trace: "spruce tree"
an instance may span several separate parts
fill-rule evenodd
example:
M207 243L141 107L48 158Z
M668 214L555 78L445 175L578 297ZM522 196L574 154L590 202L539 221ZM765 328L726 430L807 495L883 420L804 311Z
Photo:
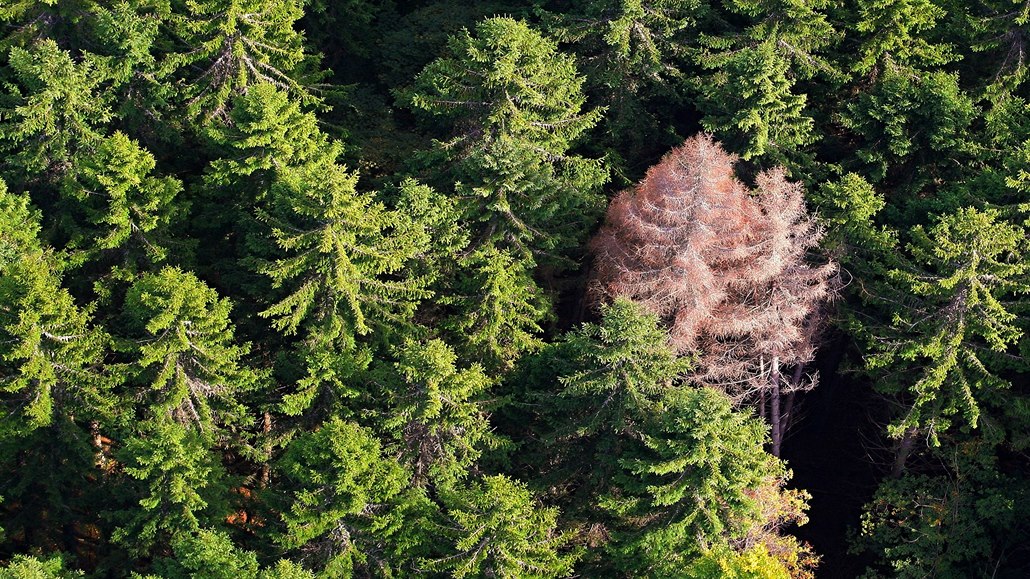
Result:
M169 420L208 432L249 420L240 399L242 393L256 386L257 374L245 365L244 358L249 351L249 345L235 342L233 327L229 319L230 302L192 274L173 267L166 267L156 273L144 274L127 292L124 309L125 324L131 333L122 348L134 357L127 370L140 398L146 403L148 417L160 422Z
M916 436L921 434L934 446L955 422L975 428L981 413L980 398L1008 385L991 368L992 357L1005 352L1022 335L1015 316L1002 300L1008 295L1023 291L1019 281L1027 266L1021 255L1026 242L1023 229L1004 222L997 211L967 208L939 218L928 231L919 225L912 230L912 242L907 246L913 261L909 268L891 270L889 279L910 297L906 307L894 309L889 329L873 337L868 364L871 369L891 372L891 379L878 382L880 391L899 397L904 409L888 430L892 437L903 438L894 472L899 475Z
M409 321L420 299L429 296L422 279L405 275L404 267L423 253L431 243L430 233L423 227L411 227L399 211L391 211L368 194L356 190L357 176L331 161L323 161L284 171L273 187L271 206L259 215L272 229L272 235L284 256L260 268L272 281L274 288L285 288L289 293L259 314L273 319L273 326L288 335L302 333L301 351L308 374L298 382L299 392L287 399L287 411L293 415L310 406L318 394L328 392L346 395L349 372L359 367L365 355L357 339L377 329L381 332L394 331ZM404 186L416 187L413 182Z
M227 501L228 487L225 473L217 454L210 449L212 439L203 432L175 422L157 419L140 423L115 456L123 465L124 473L133 480L128 487L138 503L114 514L120 525L112 535L112 540L125 546L137 556L162 552L175 542L197 533L204 527L217 523L228 515Z
M161 73L170 76L175 83L187 114L205 124L230 121L229 106L233 97L246 93L250 86L267 83L289 92L295 97L311 101L308 87L313 80L312 59L305 51L303 34L294 27L303 14L303 3L298 0L279 1L265 0L192 0L177 6L169 21L175 44L158 65Z
M384 455L379 441L364 427L332 417L317 431L301 435L291 442L279 465L289 491L288 505L281 514L285 527L279 540L284 547L301 554L305 564L330 576L349 576L373 573L387 575L408 569L425 538L422 532L423 518L433 512L423 493L404 489L411 477L395 459Z
M787 558L795 558L799 546L789 538L777 537L774 531L779 526L803 519L805 494L780 488L790 476L781 461L764 452L765 428L759 421L733 410L729 399L724 394L708 388L678 388L667 391L654 409L651 420L642 428L639 446L627 446L618 457L623 470L615 476L613 488L600 498L600 506L614 515L614 541L609 547L617 565L626 572L655 577L665 576L699 558L714 545L730 545L766 541L779 551L786 546Z
M824 0L734 0L726 3L728 30L700 36L700 47L695 56L697 63L709 72L691 82L698 95L698 107L704 116L701 121L705 129L716 134L744 159L767 157L779 162L796 157L798 152L814 140L812 119L806 112L807 96L796 89L797 82L818 75L834 78L839 74L821 53L839 37L825 14L828 3Z
M125 254L135 254L139 260L158 262L165 260L171 235L170 227L178 216L188 210L188 204L175 198L182 191L182 184L174 177L157 177L150 174L157 165L153 155L122 133L117 132L99 142L94 151L83 155L77 162L73 173L62 186L63 193L76 204L65 211L73 216L80 208L85 223L70 224L73 246L89 254L105 250L122 249Z
M538 506L525 484L503 476L492 476L464 487L442 489L441 495L446 521L436 529L452 545L446 556L422 562L425 568L432 571L444 571L458 579L469 577L516 577L539 578L571 576L578 553L566 550L571 537L556 530L557 509Z
M449 39L447 54L431 63L417 76L414 88L402 96L414 109L449 123L451 128L427 158L448 168L445 172L436 171L442 181L453 180L464 220L473 230L471 244L458 262L465 280L477 280L478 288L465 286L457 290L475 303L507 283L483 256L500 253L515 271L530 273L541 263L567 268L569 254L593 224L600 206L597 190L607 179L607 171L599 161L569 154L574 141L599 120L600 110L584 111L583 78L579 76L573 58L557 51L556 45L519 20L497 17L480 22L474 36L466 31ZM460 302L456 320L460 328L483 324L488 328L511 327L514 336L533 335L546 310L540 307L539 290L535 289L505 296L516 316L490 308L485 315L504 314L504 318L467 322L483 315ZM495 367L506 369L522 350L518 339L515 350L499 359ZM472 334L468 346L494 341L494 337Z
M493 244L515 249L528 257L541 252L560 252L574 245L591 225L587 219L598 210L597 188L608 178L600 162L567 154L576 139L600 119L600 110L584 111L583 78L579 76L573 58L557 51L556 45L522 22L507 18L490 18L477 25L475 37L467 32L450 38L447 55L431 63L416 78L414 89L405 96L413 108L448 121L453 127L446 140L438 144L460 185L457 192L465 200L467 219L477 225L476 245Z
M859 33L859 57L852 67L857 73L875 75L884 68L910 68L926 70L954 59L952 46L932 41L928 35L947 11L930 0L859 0L856 29Z
M456 355L446 343L438 339L420 342L409 339L398 349L396 362L397 384L391 389L392 399L390 414L383 424L392 430L401 442L403 464L407 465L417 485L429 483L448 485L465 477L484 449L498 444L497 436L492 433L485 410L484 395L492 383L478 364L462 370L456 367Z
M671 131L667 125L668 104L678 104L683 98L683 82L690 65L690 48L702 21L709 17L711 9L706 2L695 0L635 0L614 2L610 0L585 0L571 4L567 12L552 15L554 22L553 33L559 41L571 44L578 54L587 78L587 94L605 106L604 133L596 136L604 141L609 159L622 157L631 164L639 156L660 149Z
M923 173L932 171L938 159L959 153L968 147L967 130L976 113L973 99L961 89L957 75L944 72L927 72L887 69L878 78L873 88L845 106L841 112L841 123L861 139L855 156L874 183L888 177L892 168L908 170L915 166ZM923 184L917 182L916 189Z
M88 151L103 139L103 128L111 119L110 94L102 85L104 79L89 60L76 61L70 53L63 50L52 39L46 39L28 48L12 47L7 62L17 82L6 85L7 93L0 102L0 149L9 156L7 164L20 171L13 183L20 183L41 178L48 179L64 174L71 168L73 159L79 151Z
M26 433L51 424L55 417L77 415L80 420L98 419L113 409L115 398L100 368L109 340L107 334L92 323L90 309L80 307L72 296L62 285L61 261L53 251L42 246L36 236L39 229L39 214L29 206L27 197L11 194L0 180L0 390L2 405L6 410L0 423L0 437Z

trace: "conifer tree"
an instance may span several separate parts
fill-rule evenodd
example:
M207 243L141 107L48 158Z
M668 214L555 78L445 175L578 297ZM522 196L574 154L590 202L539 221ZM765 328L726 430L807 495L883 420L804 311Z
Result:
M268 260L276 257L276 245L270 238L269 228L259 220L258 209L266 209L274 200L271 195L272 187L283 171L313 163L332 164L342 152L342 145L320 131L315 115L302 109L300 103L271 84L264 83L249 87L246 94L233 98L229 126L214 125L209 132L218 148L218 158L211 162L198 192L194 222L199 237L216 241L206 254L207 260L227 285L256 301L266 301L271 292L265 277L256 273L254 260Z
M56 415L77 414L80 419L97 418L112 409L114 400L109 391L110 384L98 370L108 342L107 334L92 324L89 311L78 307L70 294L61 285L53 254L33 251L0 269L0 369L0 385L5 411L0 434L8 435L50 425Z
M585 324L526 360L511 381L525 386L526 393L515 398L529 402L532 438L541 442L523 447L525 454L540 471L539 478L560 493L570 492L567 514L576 517L598 518L596 497L611 486L614 474L620 470L618 462L626 445L639 438L642 424L654 410L663 393L685 374L689 366L686 359L678 358L657 318L629 300L620 298L601 307L601 322Z
M226 499L228 491L223 468L217 455L210 450L211 438L201 431L167 420L151 420L143 423L125 441L117 456L128 476L138 481L129 487L138 498L138 505L116 514L121 523L112 536L113 541L124 545L137 555L160 552L174 542L199 532L202 528L217 522L228 514Z
M708 312L728 295L728 289L720 276L719 271L735 271L735 264L751 257L755 252L746 235L745 220L753 218L753 209L743 191L743 185L733 177L734 156L728 154L711 137L697 136L671 152L657 165L651 168L637 188L622 191L610 204L605 225L591 243L595 255L596 291L601 296L624 296L643 304L671 328L673 342L681 352L692 349Z
M1022 229L1004 222L997 211L966 208L939 218L928 231L921 226L912 229L912 242L907 246L912 256L911 268L891 270L889 279L909 296L907 306L894 311L889 329L873 338L868 365L873 370L889 370L892 378L878 382L880 391L899 397L905 410L887 429L892 437L902 439L893 473L900 476L917 435L923 435L934 446L954 422L976 428L983 396L1008 385L991 370L991 357L1005 352L1022 334L1003 299L1007 295L1023 291L1018 281L1028 266L1021 257L1026 238Z
M342 144L330 139L319 128L316 116L303 110L300 102L272 83L257 83L232 101L232 107L228 112L230 123L225 127L214 127L211 132L215 142L226 149L227 153L213 162L206 179L212 188L220 188L232 185L248 193L248 197L260 199L265 196L279 169L299 166L320 160L336 161L342 151Z
M395 460L384 455L379 442L368 430L337 418L331 418L318 431L301 435L291 442L279 467L292 489L289 506L281 513L285 528L279 541L288 549L299 551L306 565L331 576L350 576L372 571L387 575L408 568L420 546L422 518L432 513L421 492L404 490L410 476Z
M0 579L72 579L85 576L81 571L66 569L64 557L59 553L45 558L26 555L16 555L9 563L0 569Z
M577 418L571 422L577 436L598 436L609 439L599 445L595 459L599 465L615 459L618 443L610 439L612 434L633 438L639 434L640 422L653 411L655 402L689 369L688 358L677 358L664 330L659 327L657 317L625 298L617 298L614 302L601 306L601 324L587 324L566 336L559 352L572 371L557 378L562 388L554 405L557 412L563 414L578 406L571 414Z
M600 505L617 517L615 541L609 548L621 569L637 574L660 577L684 567L714 545L750 544L742 538L750 536L755 543L765 539L788 559L796 559L799 546L795 541L776 536L772 529L803 519L805 493L781 489L790 475L779 460L764 452L765 428L759 421L733 410L726 395L708 388L676 388L666 391L640 437L641 447L627 447L618 459L623 471L616 476L612 490L601 498Z
M39 238L41 217L40 212L31 206L29 197L25 195L19 195L9 191L5 182L0 179L0 272L26 254L41 251L42 247Z
M967 129L976 112L973 100L960 88L957 75L941 72L924 72L888 69L881 74L872 90L864 93L843 108L841 115L841 123L864 141L855 155L866 167L871 178L876 182L888 177L888 169L899 166L908 167L914 164L932 168L936 159L962 151L966 146Z
M604 550L586 558L587 569L594 573L616 568L625 573L657 577L674 575L723 549L733 551L741 545L760 545L778 561L774 567L799 566L809 558L807 548L778 532L786 523L803 521L804 495L782 489L789 475L779 460L764 452L766 429L759 421L732 409L730 398L712 389L690 387L681 381L690 365L677 355L654 315L622 297L603 307L600 324L587 324L538 356L539 368L518 377L536 382L533 401L542 409L543 456L537 460L548 467L541 478L551 489L568 489L569 514ZM729 560L744 555L721 552ZM556 381L561 386L557 396L552 392Z
M860 34L860 54L852 69L859 73L875 75L882 68L911 68L926 70L954 59L951 46L930 41L926 36L946 13L944 9L930 0L859 0L856 29Z
M70 293L62 287L60 262L53 252L42 247L36 236L39 229L39 214L29 207L27 197L11 194L0 180L0 391L4 418L0 422L0 437L27 433L37 428L49 426L56 416L76 414L80 420L96 419L110 410L114 400L109 389L110 385L99 370L108 342L108 335L92 323L90 310L79 307Z
M409 339L398 349L396 367L399 378L393 394L394 401L390 414L384 425L397 432L402 446L402 461L411 471L415 484L424 484L430 481L436 484L449 485L464 477L479 457L482 449L497 445L496 436L491 433L484 407L483 395L492 383L478 364L464 369L456 368L456 355L447 344L437 339L421 343Z
M698 136L666 156L635 189L622 192L610 205L607 223L595 239L597 290L601 297L624 296L640 302L669 326L676 349L698 355L695 381L720 386L743 402L756 403L764 417L768 397L774 454L778 454L790 412L781 406L781 394L803 388L802 367L813 358L820 305L834 293L836 265L832 262L819 265L810 262L807 255L821 240L822 230L806 211L802 187L788 181L782 168L760 173L754 194L733 178L733 160L710 137ZM794 378L786 379L783 368L794 367Z
M635 0L614 2L610 0L584 0L572 4L567 13L554 15L555 25L553 32L559 41L572 44L580 56L587 79L587 92L608 108L604 124L613 145L607 152L610 156L636 154L655 145L654 140L664 121L655 114L655 100L679 102L684 66L689 64L689 47L701 21L710 15L709 3L696 0Z
M23 171L13 183L23 183L29 178L52 178L68 171L77 152L97 145L103 137L103 126L111 120L110 95L102 86L104 80L90 61L76 61L68 51L61 50L53 40L46 39L28 48L12 47L8 57L8 64L18 82L7 86L7 93L0 103L0 150L9 155L8 164Z
M414 109L451 121L453 128L447 140L441 144L454 167L452 176L461 183L458 193L466 198L468 217L484 234L475 244L497 244L528 256L540 252L568 249L592 225L583 219L598 208L597 187L606 180L606 172L597 161L566 154L576 139L599 120L599 110L584 111L583 78L579 76L573 58L558 52L555 44L519 21L508 18L489 18L478 25L474 37L467 32L450 38L447 55L431 63L417 77L413 91L406 95Z
M481 257L490 254L504 254L500 259L515 263L514 270L529 273L541 262L567 266L566 257L590 228L599 207L598 187L607 180L607 171L599 161L568 154L573 142L600 119L600 110L584 111L583 79L579 76L572 58L557 51L556 45L518 20L498 17L480 22L474 36L466 31L449 39L447 54L427 66L417 77L414 88L403 96L413 108L451 123L446 140L439 142L431 158L445 161L449 169L442 177L455 181L464 220L473 228L472 243L457 265L466 270L465 279L482 281L479 291L458 290L465 294L491 295L493 289L507 285L506 280L492 280L500 273ZM532 335L545 310L539 306L539 290L535 288L520 295L505 296L507 302L521 302L510 309L520 316L484 321L487 328L511 326L515 335ZM468 319L482 315L463 306L457 315L458 325L468 327ZM500 368L507 368L518 350L500 361ZM495 341L471 333L472 343ZM504 312L491 307L488 315Z
M363 357L356 339L374 329L394 329L410 319L419 300L429 295L421 278L405 276L404 267L430 246L431 238L425 227L410 227L400 212L387 209L370 195L357 192L357 177L333 162L319 162L284 171L273 187L273 205L260 216L271 226L274 239L285 256L264 266L261 271L270 277L275 288L285 287L290 293L259 314L274 319L274 326L288 335L303 330L302 348L308 375L299 382L300 391L287 400L291 414L307 408L326 385L332 391L345 394L349 368ZM418 187L412 181L404 187Z
M171 267L166 267L156 273L145 274L129 290L126 296L124 315L132 336L124 348L135 356L128 369L139 388L139 396L146 401L151 419L159 421L169 420L211 433L223 425L246 421L245 410L240 401L241 394L256 385L257 375L243 364L250 345L236 343L232 324L229 319L230 302L190 273Z
M405 233L422 235L415 237L402 237L389 234L398 229L400 216L356 190L357 176L332 163L312 163L284 173L273 188L275 206L263 215L271 225L274 238L286 255L263 269L277 287L289 283L295 291L261 314L276 319L276 328L293 334L308 317L319 329L317 339L353 347L353 335L368 333L372 324L395 322L409 317L418 298L426 296L419 279L389 280L386 275L396 274L429 243L428 232L410 230Z
M158 577L165 579L183 579L200 576L215 579L314 579L315 575L302 567L286 559L281 559L270 567L260 568L256 552L241 550L225 532L202 529L195 534L179 536L172 544L174 556L156 560L154 567Z
M521 354L536 350L543 344L538 335L542 329L540 323L550 315L550 301L533 280L531 263L514 256L510 252L491 247L487 247L468 256L465 262L472 271L461 273L453 295L443 298L456 304L460 312L445 323L463 338L462 351L468 359L481 359L489 369L510 369Z
M178 214L183 213L188 207L184 202L174 199L182 191L182 184L174 177L157 177L150 175L156 164L153 155L122 133L116 132L99 143L94 151L84 155L77 162L73 173L63 185L64 194L78 202L87 223L72 224L73 245L89 253L102 250L124 249L127 254L130 250L150 261L159 262L167 256L167 240L170 236L169 227ZM74 208L67 211L73 214Z
M564 552L571 537L556 530L557 509L540 507L524 484L503 476L492 476L464 487L441 489L441 496L447 521L437 529L453 546L447 556L422 563L428 570L447 571L454 578L477 577L523 577L536 578L565 577L572 574L577 552Z
M741 151L741 157L747 160L757 157L768 156L778 160L789 157L794 151L812 142L813 119L805 114L807 96L794 93L794 81L790 76L790 62L776 50L775 38L752 46L703 58L702 63L716 72L697 83L704 88L698 99L699 108L704 112L703 126Z
M730 27L728 33L702 35L696 60L709 74L699 77L693 84L698 93L698 106L703 114L702 125L728 143L746 160L758 157L769 157L780 162L791 157L804 146L812 142L813 121L805 112L807 97L797 92L795 86L798 81L818 74L834 78L838 73L820 53L839 36L824 14L828 3L824 0L734 0L725 3L729 20L743 19L747 24L740 28Z
M237 271L242 261L271 281L271 289L251 279L245 288L264 308L254 313L272 319L274 327L287 336L300 335L295 362L303 368L296 392L286 395L283 410L297 416L316 403L333 405L355 393L348 382L354 373L368 366L370 353L367 342L407 325L420 300L429 295L427 287L436 270L437 239L446 247L454 235L453 208L431 190L410 179L403 182L395 193L395 208L386 207L373 193L357 190L358 176L337 162L343 146L320 131L314 114L302 112L299 103L271 84L259 84L234 101L231 126L213 132L228 154L212 163L205 189L212 194L203 210L212 215L212 229L234 228L237 247L227 255L229 272L246 280L246 272Z
M265 0L192 0L184 3L172 16L169 23L177 46L165 55L159 67L162 73L170 75L177 84L188 114L208 125L212 120L229 121L229 105L233 97L245 93L250 86L264 83L274 85L298 98L310 99L307 88L312 80L312 58L305 53L303 36L294 26L303 14L303 3L298 0L279 1Z

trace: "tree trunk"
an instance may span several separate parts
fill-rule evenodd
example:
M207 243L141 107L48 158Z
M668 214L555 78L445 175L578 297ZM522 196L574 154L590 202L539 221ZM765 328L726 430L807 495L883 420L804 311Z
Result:
M108 460L105 452L104 443L104 438L100 430L99 422L95 420L90 422L90 430L93 444L96 450L94 464L101 469L106 469L108 465Z
M271 472L270 463L272 451L272 445L269 438L272 428L272 420L270 412L265 411L263 417L262 431L266 438L265 442L266 452L265 460L261 467L259 482L259 488L266 488L270 481L270 474Z
M905 472L906 463L915 445L916 437L918 433L917 429L913 428L906 432L897 447L894 464L891 473L891 477L897 479Z
M767 417L767 409L766 390L762 388L759 393L759 415L762 420L765 421ZM764 376L765 371L764 356L760 356L759 361L760 366L759 369L759 376Z
M780 455L782 440L782 419L780 405L780 379L779 360L778 356L773 356L771 366L770 380L771 384L770 393L771 397L770 420L772 427L772 455L779 457Z
M792 417L792 413L795 400L795 396L801 382L805 366L804 364L800 364L796 367L791 379L789 395L788 393L785 408L783 412L782 427L781 427L784 434L790 426Z

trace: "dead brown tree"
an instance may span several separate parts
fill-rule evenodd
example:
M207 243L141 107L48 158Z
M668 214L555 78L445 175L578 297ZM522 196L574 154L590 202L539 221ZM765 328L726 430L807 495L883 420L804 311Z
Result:
M815 264L809 258L822 236L822 229L806 210L802 186L788 181L783 168L760 173L753 191L734 177L733 167L736 160L708 135L697 135L669 153L651 169L637 187L620 193L609 207L606 223L590 246L595 254L595 297L602 300L622 295L642 304L666 322L673 343L680 352L697 357L693 378L700 383L720 386L740 404L755 405L772 426L773 453L779 455L795 392L815 386L815 376L806 376L805 367L814 357L822 307L837 291L837 265L831 261Z

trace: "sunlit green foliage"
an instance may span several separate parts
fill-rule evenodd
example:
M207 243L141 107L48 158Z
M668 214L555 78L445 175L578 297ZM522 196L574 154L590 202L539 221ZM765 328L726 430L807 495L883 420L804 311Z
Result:
M281 579L324 577L649 577L802 579L862 572L841 551L845 526L868 576L1027 577L1027 450L1030 446L1027 225L1030 206L1030 94L1027 82L1030 5L1021 0L533 0L0 0L0 579L90 577ZM702 340L667 334L664 326L685 327L660 304L698 305L717 287L740 298L741 307L712 306L701 316L721 329ZM783 257L825 265L819 303L797 320L796 286L815 283L799 274L766 279ZM607 289L601 230L628 259L611 266L653 302L638 305ZM757 329L770 341L805 334L795 363L742 353ZM726 153L649 166L701 130ZM620 206L601 224L608 201L646 174L653 197ZM765 449L787 456L815 497L791 486L791 470ZM764 193L755 212L737 210L757 181ZM716 389L698 387L714 368L729 378ZM701 253L714 265L712 280L695 265ZM707 195L668 195L671 182ZM714 223L665 216L723 214ZM624 267L645 255L662 266Z
M891 322L893 332L878 339L868 363L874 368L894 367L894 373L907 368L907 373L879 385L881 390L901 396L908 409L889 429L894 437L909 431L925 432L931 442L937 445L938 435L949 428L958 416L962 424L976 426L980 413L980 396L1007 385L985 363L992 353L1002 353L1022 335L1014 316L999 299L1012 293L1024 291L1018 280L1029 265L1020 258L1025 242L1023 229L999 222L999 213L968 208L939 219L929 231L917 226L912 233L913 240L909 247L915 267L909 270L896 269L890 272L890 279L914 300L909 307L895 312Z

